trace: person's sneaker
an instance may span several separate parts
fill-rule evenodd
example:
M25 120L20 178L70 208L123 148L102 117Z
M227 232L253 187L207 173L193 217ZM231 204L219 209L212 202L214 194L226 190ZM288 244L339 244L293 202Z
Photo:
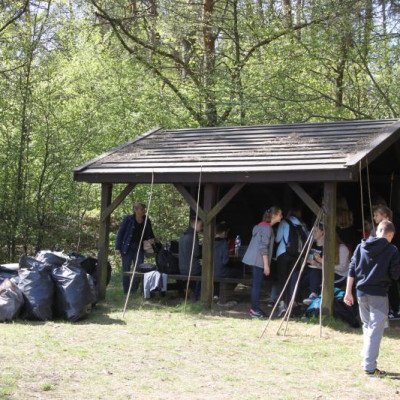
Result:
M395 312L391 310L390 309L388 316L389 320L392 321L396 320L400 320L400 314Z
M275 303L275 301L273 300L269 300L267 304L267 306L271 308L274 307Z
M303 300L303 304L308 306L309 305L319 296L315 295L317 294L311 293L308 298L307 298Z
M384 371L382 371L376 368L375 370L371 371L369 371L365 370L365 372L366 376L371 377L384 377L388 374Z
M266 314L261 310L256 311L252 309L250 309L249 314L251 318L260 319L262 319L266 317Z
M279 304L278 308L278 312L277 314L278 318L282 317L286 312L287 311L287 307L285 303L280 303L282 304Z

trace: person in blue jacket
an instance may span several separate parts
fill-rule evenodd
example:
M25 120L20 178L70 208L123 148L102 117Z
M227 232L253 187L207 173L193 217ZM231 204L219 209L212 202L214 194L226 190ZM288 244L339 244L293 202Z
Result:
M278 245L276 253L277 261L277 266L278 284L281 291L283 289L291 271L296 261L297 257L287 254L287 246L289 242L290 226L288 220L293 225L302 229L306 238L308 234L307 227L301 222L302 214L301 208L298 206L292 209L288 214L289 216L287 220L282 220L279 224L275 240ZM290 299L290 289L288 284L283 294L278 307L278 317L281 317L286 312Z
M124 275L124 272L130 271L132 262L135 262L138 250L139 252L137 266L144 262L143 241L140 248L139 247L140 240L144 229L143 240L147 240L154 239L154 235L150 219L147 219L146 214L146 207L144 203L133 203L133 215L125 216L119 228L116 240L115 250L115 254L121 256L122 260L122 268L123 272L122 277L123 290L125 294L129 291L130 277ZM132 287L132 291L136 291L139 285L140 280L135 277Z

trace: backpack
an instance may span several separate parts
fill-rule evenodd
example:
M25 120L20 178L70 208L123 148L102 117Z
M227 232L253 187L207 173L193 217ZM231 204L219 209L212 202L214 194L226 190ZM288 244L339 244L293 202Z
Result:
M155 261L157 266L157 270L161 273L170 274L178 274L180 273L179 268L179 262L177 258L169 251L164 249L162 249L156 253Z
M286 249L286 253L290 256L297 258L300 254L302 250L307 239L307 235L303 230L302 226L293 224L289 219L285 221L289 224L289 229L288 242L285 241Z

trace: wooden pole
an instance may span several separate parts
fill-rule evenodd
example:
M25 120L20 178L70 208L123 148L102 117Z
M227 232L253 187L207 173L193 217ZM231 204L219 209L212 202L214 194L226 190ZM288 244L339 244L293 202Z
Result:
M214 268L214 251L215 229L215 218L211 219L207 218L204 222L203 241L202 264L201 296L201 300L207 308L211 308L213 296L213 288L214 284L213 280ZM207 183L204 187L204 211L207 215L212 209L216 202L217 184Z
M101 206L100 227L99 231L98 252L97 288L100 301L104 300L106 293L107 266L108 258L109 237L110 225L110 214L105 218L103 218L103 214L104 214L111 203L112 195L112 184L108 183L102 183L101 192Z
M324 234L325 232L323 251L324 256L323 277L324 275L322 293L322 315L332 315L332 310L334 295L334 276L335 254L336 244L335 246L336 232L336 196L337 186L336 182L324 183L324 208L325 212L324 223Z

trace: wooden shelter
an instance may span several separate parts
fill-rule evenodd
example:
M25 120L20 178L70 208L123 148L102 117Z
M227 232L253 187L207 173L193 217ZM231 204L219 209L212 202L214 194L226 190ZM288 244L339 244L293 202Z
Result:
M323 310L330 314L333 297L335 223L337 183L358 181L360 171L389 149L395 149L395 157L399 155L400 120L356 120L338 122L204 128L171 130L156 128L74 169L74 180L102 184L101 214L99 242L100 282L100 294L105 297L105 270L108 253L110 215L138 183L150 183L154 173L154 183L172 183L192 208L196 209L196 202L188 187L198 184L200 171L202 176L203 198L199 213L204 222L202 288L202 301L211 306L213 290L213 252L215 221L221 211L245 185L274 183L286 183L316 215L320 207L304 188L304 184L312 182L323 184L323 203L325 214L325 272ZM126 187L112 201L112 186L116 183L126 183ZM216 195L219 185L229 186L224 196L218 200Z

